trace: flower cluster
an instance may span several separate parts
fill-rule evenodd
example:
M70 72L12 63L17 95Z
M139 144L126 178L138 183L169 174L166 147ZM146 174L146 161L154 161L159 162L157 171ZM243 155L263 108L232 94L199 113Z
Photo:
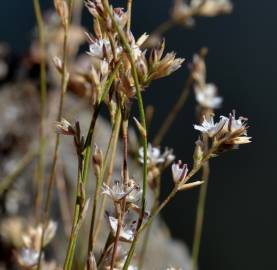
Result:
M204 119L201 125L194 125L194 128L204 134L206 134L216 142L220 142L222 150L226 150L236 148L241 144L251 143L250 142L251 137L247 137L247 129L248 127L246 122L248 118L240 117L236 120L235 113L230 113L229 117L221 116L219 122L214 122L213 116L209 119L204 118Z

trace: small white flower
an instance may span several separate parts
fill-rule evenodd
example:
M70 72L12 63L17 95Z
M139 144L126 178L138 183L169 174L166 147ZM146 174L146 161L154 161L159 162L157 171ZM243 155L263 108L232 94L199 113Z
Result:
M96 40L90 39L91 43L89 47L89 50L88 54L92 56L100 59L104 59L106 55L105 56L105 52L107 54L111 53L111 46L109 40L105 39L94 39Z
M225 122L222 132L227 133L229 137L229 139L225 142L228 144L232 144L236 145L250 143L250 139L252 138L247 136L247 123L246 125L247 118L241 117L240 116L237 120L235 117L235 113L231 114L230 114L229 118L222 116L221 117Z
M22 248L17 254L16 252L16 257L19 264L23 267L28 269L34 267L38 262L39 256L39 252L32 249L26 248Z
M244 129L244 135L248 134L247 133L246 128L246 124L247 118L243 117L239 117L237 120L235 117L235 113L229 115L229 118L224 116L220 116L222 117L220 118L225 120L225 124L223 128L224 131L227 132L235 132L239 130Z
M203 87L195 86L195 89L196 99L199 104L204 107L207 108L215 109L220 107L223 99L222 98L217 96L217 89L215 85L213 84L207 84Z
M105 194L110 197L113 201L117 202L123 199L127 194L131 192L131 191L129 188L126 192L125 189L124 185L121 181L117 180L114 180L112 186L110 187L104 183L103 184L102 190L102 194Z
M142 191L140 187L136 184L134 180L129 180L127 187L120 181L119 180L115 180L112 185L111 187L110 187L104 183L102 189L102 194L106 194L108 196L115 202L119 202L121 200L126 197L126 202L131 203L135 203L139 201L141 197Z
M178 183L184 181L187 175L188 171L188 169L187 164L183 164L180 160L176 163L173 163L171 168L172 170L172 176L175 183Z
M132 224L123 224L122 228L121 226L120 236L120 240L130 242L134 239L134 235L136 228L136 221L134 221L130 223ZM117 231L118 225L118 219L114 218L116 217L108 216L108 219L111 230L114 236L115 236Z
M203 121L201 125L194 125L194 129L199 130L200 132L208 134L209 137L213 137L220 131L221 131L226 123L226 119L225 118L221 118L221 119L219 122L215 123L213 117L211 117L207 120L204 115L203 120Z
M156 165L164 162L164 158L161 155L160 149L156 147L153 147L150 142L148 145L147 152L147 164L150 165ZM143 147L140 147L139 152L139 161L142 165L144 162L144 151Z
M147 152L147 163L149 167L151 167L163 164L166 166L170 164L175 158L175 157L173 154L173 150L168 148L167 147L163 153L162 154L159 148L155 147L153 147L149 142ZM144 153L143 148L142 146L139 150L139 161L142 165L144 162Z

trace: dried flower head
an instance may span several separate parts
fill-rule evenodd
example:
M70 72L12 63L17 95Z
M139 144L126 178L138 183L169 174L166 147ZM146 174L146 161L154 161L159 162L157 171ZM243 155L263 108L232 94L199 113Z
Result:
M153 49L150 56L149 63L149 67L150 73L149 75L152 80L154 80L168 76L180 68L185 59L181 58L176 58L176 54L174 52L168 53L163 57L162 58L165 46L165 41L163 41L158 48Z

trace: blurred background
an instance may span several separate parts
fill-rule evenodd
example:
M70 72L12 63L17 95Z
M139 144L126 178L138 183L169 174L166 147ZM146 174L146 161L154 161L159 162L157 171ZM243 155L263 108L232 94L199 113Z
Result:
M218 114L227 114L233 109L237 109L237 115L248 117L250 126L249 133L253 138L253 143L242 147L239 151L229 152L212 161L200 258L200 270L277 269L277 262L275 258L277 238L277 205L275 201L277 185L274 169L276 162L277 139L276 117L277 113L276 104L277 97L276 86L277 72L275 68L277 41L274 31L276 24L276 14L277 2L273 0L261 1L257 0L245 1L234 0L234 12L230 15L204 19L198 17L194 29L175 28L166 34L167 49L176 51L178 56L185 57L189 63L193 54L205 45L210 49L207 60L208 74L208 81L213 82L218 86L219 94L224 97L224 103ZM31 1L2 1L0 12L0 40L9 43L14 51L11 61L15 67L18 59L27 52L33 34L32 30L35 23ZM198 189L178 195L174 202L163 211L163 215L174 237L182 239L191 248L193 236ZM185 66L172 76L154 83L144 94L145 102L159 108L155 113L150 133L152 137L178 96L187 76L187 70ZM177 157L190 163L193 150L193 143L197 138L198 134L192 127L195 117L195 97L191 94L188 103L179 115L161 146L173 147ZM151 31L167 18L171 4L170 0L134 1L133 29L136 35ZM51 8L52 1L41 1L45 9ZM90 22L85 15L84 24L88 26ZM168 192L167 188L165 184L163 192L164 197ZM124 1L112 1L120 6ZM165 177L164 181L171 181Z

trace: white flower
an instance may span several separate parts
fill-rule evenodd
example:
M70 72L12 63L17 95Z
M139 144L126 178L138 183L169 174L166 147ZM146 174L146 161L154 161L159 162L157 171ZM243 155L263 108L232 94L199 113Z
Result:
M131 190L129 188L126 192L125 189L124 185L121 181L117 180L114 180L112 186L110 187L104 183L103 184L102 190L102 194L105 194L110 197L113 201L117 202L124 198Z
M149 167L156 166L162 164L168 165L169 164L175 159L175 156L173 154L173 150L168 148L165 149L164 153L161 153L160 149L156 147L153 147L149 142L147 152L147 163ZM144 153L143 148L142 146L139 150L139 161L142 165L144 162Z
M247 118L241 117L240 116L237 120L235 117L235 113L231 114L230 114L229 118L225 117L226 116L221 116L221 119L225 121L222 132L226 133L229 137L229 139L225 142L228 144L232 144L236 145L250 143L250 139L252 138L247 136L247 123L246 125Z
M39 256L39 252L32 249L27 248L23 248L18 252L16 253L16 257L19 264L23 267L28 269L34 267L38 262Z
M127 187L120 181L119 180L115 180L112 185L111 187L110 187L104 183L102 189L102 194L105 194L111 198L114 202L118 202L124 198L126 197L126 202L134 203L140 200L142 192L141 188L136 184L134 180L129 180Z
M211 17L216 16L222 14L230 13L232 10L233 6L230 0L192 0L191 5L192 8L195 9L198 15L203 16Z
M90 39L91 43L89 47L89 51L88 54L92 56L100 59L104 59L106 56L105 54L109 55L111 52L111 46L109 40L105 39L97 39L93 40L92 38Z
M207 84L203 87L195 86L195 89L196 99L199 104L204 107L207 108L215 109L220 107L223 99L222 98L217 96L217 89L215 85L213 84Z
M130 223L132 224L123 224L122 228L121 226L120 234L119 236L121 241L125 241L130 242L134 239L134 235L136 228L136 221L134 221ZM114 236L116 235L118 224L118 219L114 218L116 217L108 216L108 221L112 232Z
M172 176L175 183L183 182L182 181L186 178L188 171L188 169L187 164L183 164L180 160L176 163L173 163L171 167L172 171Z
M222 130L224 125L226 124L226 120L225 118L221 118L221 119L219 122L215 123L213 117L211 117L207 120L204 115L203 120L203 121L201 125L194 125L194 129L199 130L200 132L208 134L209 137L214 137L218 132Z

